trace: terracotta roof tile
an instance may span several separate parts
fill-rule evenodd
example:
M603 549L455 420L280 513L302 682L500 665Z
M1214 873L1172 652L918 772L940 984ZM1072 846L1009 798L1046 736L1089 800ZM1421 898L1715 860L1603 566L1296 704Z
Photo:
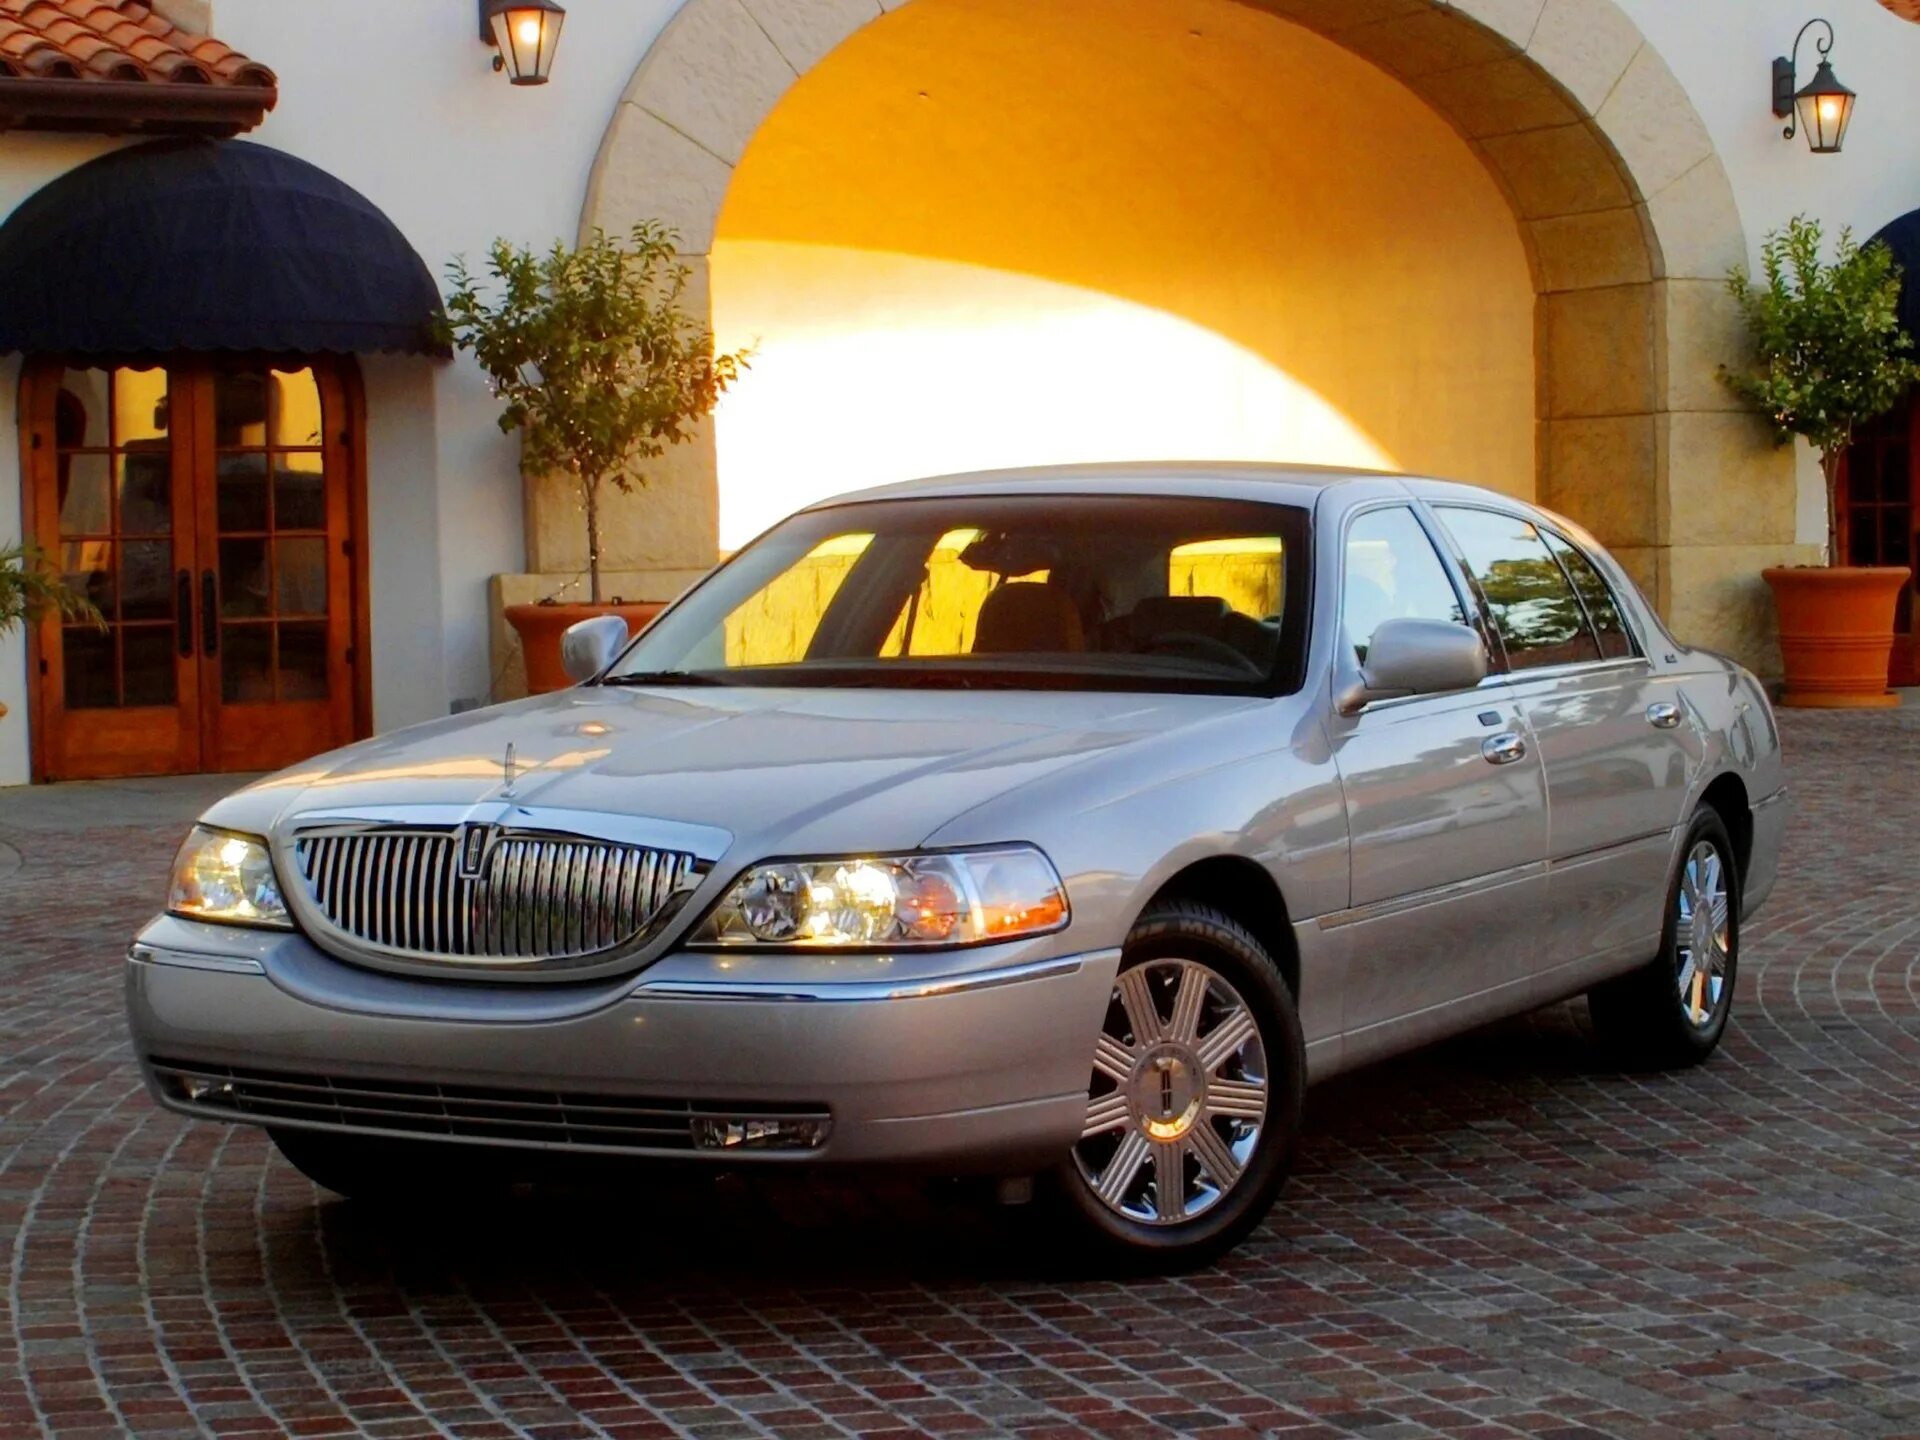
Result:
M213 38L185 33L139 0L0 0L0 72L24 77L98 79L131 82L276 88L274 72Z

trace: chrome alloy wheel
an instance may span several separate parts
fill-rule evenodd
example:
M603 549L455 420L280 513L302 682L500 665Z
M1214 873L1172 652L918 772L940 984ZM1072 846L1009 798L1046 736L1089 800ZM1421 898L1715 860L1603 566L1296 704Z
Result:
M1678 998L1690 1024L1697 1030L1707 1029L1717 1012L1729 969L1731 938L1730 898L1724 860L1714 842L1704 839L1695 844L1687 857L1678 892L1675 931L1678 964L1677 977Z
M1095 1053L1086 1120L1073 1158L1091 1193L1110 1211L1140 1224L1169 1225L1192 1219L1215 1206L1239 1181L1259 1141L1269 1104L1266 1054L1253 1012L1233 985L1208 966L1191 960L1155 959L1126 970L1118 977Z

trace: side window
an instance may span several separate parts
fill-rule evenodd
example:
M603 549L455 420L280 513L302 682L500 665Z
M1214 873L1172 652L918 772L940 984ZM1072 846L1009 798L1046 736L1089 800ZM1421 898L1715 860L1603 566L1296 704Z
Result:
M1562 562L1583 602L1596 633L1603 659L1630 658L1635 654L1635 646L1616 600L1606 581L1585 554L1554 532L1541 532L1553 554Z
M1445 506L1435 508L1455 539L1505 645L1511 671L1599 660L1600 646L1587 624L1578 596L1536 529L1522 518L1482 510Z
M1342 621L1359 660L1364 661L1375 630L1385 620L1400 618L1432 619L1467 624L1458 594L1428 536L1409 508L1395 507L1364 512L1351 523L1346 539L1342 605Z

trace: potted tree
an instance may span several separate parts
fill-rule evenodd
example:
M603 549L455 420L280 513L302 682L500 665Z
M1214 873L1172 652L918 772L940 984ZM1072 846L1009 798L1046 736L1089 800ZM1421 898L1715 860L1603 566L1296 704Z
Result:
M1920 367L1907 355L1913 344L1899 323L1900 273L1885 245L1859 246L1843 228L1831 260L1824 259L1821 226L1798 216L1762 246L1763 274L1758 284L1738 267L1727 282L1750 331L1754 354L1747 368L1721 371L1723 381L1769 419L1782 445L1803 436L1818 454L1825 484L1827 535L1825 567L1776 567L1763 572L1775 596L1786 679L1783 704L1845 708L1897 704L1887 687L1897 597L1909 571L1900 567L1853 567L1842 563L1839 489L1845 456L1857 427L1891 409L1920 376Z
M0 638L50 612L100 625L105 624L95 604L68 587L31 542L0 547ZM0 719L7 715L7 707L0 703Z
M645 464L688 439L739 372L742 356L716 354L712 334L681 309L691 271L678 260L675 234L653 222L641 222L620 245L600 230L577 249L558 244L542 255L497 239L490 251L485 292L460 258L451 265L446 325L453 340L474 355L505 405L499 420L503 432L521 431L524 474L566 474L584 514L590 603L514 605L505 612L524 644L529 687L537 693L570 684L560 665L560 637L569 625L595 614L619 613L636 629L657 615L664 603L605 597L602 576L602 507L608 485L624 493L646 484Z

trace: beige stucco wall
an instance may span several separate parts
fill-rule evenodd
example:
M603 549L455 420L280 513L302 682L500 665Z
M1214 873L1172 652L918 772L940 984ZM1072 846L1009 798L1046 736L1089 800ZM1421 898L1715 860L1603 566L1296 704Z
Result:
M1692 98L1635 17L1641 0L1240 0L1245 16L1216 12L1215 27L1263 24L1303 45L1322 38L1399 87L1389 105L1413 98L1458 134L1505 200L1532 272L1534 325L1522 348L1533 362L1535 497L1588 523L1638 578L1683 638L1730 651L1763 674L1778 673L1778 653L1761 566L1813 558L1799 541L1794 462L1715 380L1716 365L1739 358L1738 328L1723 287L1727 267L1751 255L1730 176ZM722 229L722 209L764 126L778 126L785 99L817 69L912 13L992 19L990 0L686 0L634 76L601 145L582 223L617 230L646 215L678 226L704 275ZM1278 135L1283 154L1258 156L1240 187L1214 191L1223 152L1186 155L1185 185L1167 191L1182 206L1229 194L1245 206L1267 203L1259 178L1305 147L1335 154L1350 129L1375 123L1336 86L1244 91L1239 127ZM1160 12L1117 2L1083 14L1074 43L1024 72L1044 87L1073 87L1081 70L1128 46L1127 28ZM1207 21L1160 43L1158 71L1133 74L1116 110L1149 112L1207 62ZM1157 255L1177 299L1151 315L1186 318L1180 305L1221 282L1192 246ZM714 449L709 437L681 456L665 517L721 487ZM1031 5L997 57L1002 70L1021 68L1056 9ZM797 448L803 430L850 443L846 403L812 406L784 441ZM1452 382L1451 373L1403 365L1370 376L1375 395ZM1141 125L1122 189L1166 163L1161 129ZM987 409L947 419L949 442L956 449L998 418ZM1061 150L1052 194L1071 202L1082 150ZM955 128L937 166L965 166L973 132ZM1012 84L987 97L989 110L1026 106L1028 94ZM1001 172L981 173L981 204L1000 205ZM1470 472L1411 453L1391 458L1423 468ZM984 266L991 273L1068 289L1053 278ZM1129 301L1124 273L1093 294ZM1371 176L1349 164L1345 188L1365 194ZM1375 261L1365 279L1391 288L1392 266ZM912 83L877 66L869 76L880 87ZM1417 216L1415 235L1433 231L1446 210ZM843 139L857 150L895 139L871 134ZM1478 375L1459 363L1464 394L1479 395ZM1214 323L1239 328L1249 320L1238 308ZM539 514L530 535L556 523Z
M919 0L861 29L798 80L753 136L731 178L712 251L713 319L722 347L753 347L753 365L718 414L720 543L731 548L802 503L861 484L958 469L1090 459L1243 458L1425 470L1532 496L1535 482L1534 286L1519 227L1491 174L1444 118L1381 70L1315 33L1230 0Z

